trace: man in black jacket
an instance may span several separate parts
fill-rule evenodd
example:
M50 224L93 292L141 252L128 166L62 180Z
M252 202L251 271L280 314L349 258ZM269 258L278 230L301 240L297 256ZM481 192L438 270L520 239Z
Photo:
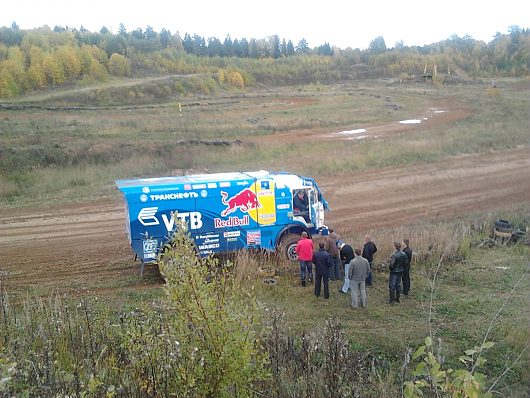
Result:
M350 286L349 272L350 262L354 257L354 252L353 248L349 245L339 240L340 257L344 270L345 268L345 273L344 282L342 287L339 291L346 294L349 290Z
M323 282L324 288L324 298L329 300L329 270L332 265L332 259L328 252L325 249L325 243L320 241L319 246L319 250L313 254L313 259L312 261L315 265L315 294L318 298L320 296L321 288L321 281Z
M394 242L393 244L395 251L391 256L389 268L390 272L389 283L389 303L391 304L395 302L399 303L400 293L400 284L404 268L408 261L407 257L401 250L401 242Z
M409 245L409 239L404 238L402 242L403 246L404 247L402 251L406 256L408 261L404 268L402 276L403 290L403 295L408 296L410 289L410 271L412 256L412 251Z
M366 279L366 285L371 287L372 283L372 275L373 255L377 252L377 248L374 242L372 242L370 235L365 235L365 241L362 252L362 257L366 258L368 261L370 265L370 271L367 278Z

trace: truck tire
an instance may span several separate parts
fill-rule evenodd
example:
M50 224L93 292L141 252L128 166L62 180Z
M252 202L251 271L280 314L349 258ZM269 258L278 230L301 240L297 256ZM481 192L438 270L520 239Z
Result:
M513 232L513 228L507 228L499 227L495 227L494 230L498 232L505 232L511 234Z
M499 227L497 226L493 228L498 232L510 233L513 232L513 228L512 227L506 228L508 227Z
M277 284L277 280L271 277L267 277L269 278L264 278L262 282L266 285L269 286L275 286Z
M274 276L276 272L274 267L270 266L259 266L258 269L258 274L262 277L266 278L270 277L269 278Z
M294 262L298 261L298 256L295 250L297 244L300 239L299 235L290 233L292 234L287 234L283 236L280 242L279 249L279 253L286 259Z
M512 232L512 239L515 243L516 242L525 238L527 234L525 233L527 232L521 229L519 229Z
M495 220L494 224L498 231L501 232L508 232L512 230L513 229L513 225L508 221L506 220L500 219L496 221Z
M495 228L494 229L494 235L495 237L506 238L511 238L512 234L512 232L511 231L507 232L503 231L499 231L497 227Z

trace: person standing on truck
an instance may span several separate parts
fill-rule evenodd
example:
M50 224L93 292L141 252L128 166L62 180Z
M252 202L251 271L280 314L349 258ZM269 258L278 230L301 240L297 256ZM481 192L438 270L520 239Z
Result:
M389 303L392 304L395 302L399 303L400 293L400 285L404 268L408 261L406 254L401 251L401 242L394 242L393 245L395 250L391 257L390 262L389 268L390 272L389 281Z
M306 273L308 274L308 278L310 283L312 282L312 268L313 252L314 248L312 240L308 238L307 232L303 231L301 234L301 238L296 245L295 250L298 256L300 264L300 275L302 288L306 286Z
M366 234L364 240L365 241L362 252L362 257L366 258L368 261L370 265L370 271L367 278L366 279L366 286L371 286L373 281L372 280L373 255L377 252L377 247L374 242L372 242L370 235Z
M349 271L347 276L350 280L351 292L351 305L353 309L358 309L358 299L360 295L360 304L363 309L367 306L367 301L365 285L366 278L370 270L370 266L368 260L361 256L361 249L356 248L354 252L356 257L349 263Z
M313 254L312 262L315 264L315 293L316 297L319 297L321 292L321 285L323 282L324 292L324 298L329 300L329 271L333 264L332 259L330 255L325 249L325 242L319 242L319 250Z
M309 206L308 199L304 191L305 190L298 190L294 197L293 201L294 215L300 215L304 218L307 223L310 223L309 210Z
M405 238L402 241L403 248L402 252L407 256L407 263L404 268L403 275L402 273L403 293L406 296L408 296L410 289L410 269L412 257L412 251L409 245L409 239Z
M345 271L344 282L342 288L338 291L347 295L348 290L350 287L349 271L350 267L350 261L354 259L354 252L353 248L349 245L344 243L343 241L339 241L339 249L340 257L343 267Z
M341 275L341 263L340 258L339 249L337 244L340 238L335 232L333 228L329 228L329 233L327 237L326 244L328 252L332 258L333 265L330 270L330 278L332 281L339 280Z

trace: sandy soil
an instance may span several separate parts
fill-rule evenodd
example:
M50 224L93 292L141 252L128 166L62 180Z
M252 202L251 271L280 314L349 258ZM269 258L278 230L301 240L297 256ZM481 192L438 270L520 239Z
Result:
M318 181L333 211L328 213L327 224L334 227L345 236L348 232L402 224L425 219L438 219L461 215L474 211L508 208L520 203L530 203L530 148L517 148L511 150L455 157L431 164L357 172L353 175L342 175ZM9 271L9 288L16 290L28 288L43 289L58 288L62 290L75 289L87 285L98 286L98 290L112 289L113 278L128 281L130 288L135 289L146 283L130 277L138 272L125 235L123 204L119 198L112 201L91 202L78 205L57 206L35 209L0 209L0 271ZM447 123L469 116L470 111L465 109L451 109L451 101L427 109L424 123ZM401 124L397 122L381 126L370 126L364 135L403 133L419 128L418 124ZM258 139L290 142L296 135L292 133ZM310 132L310 137L319 141L323 132ZM346 139L340 135L336 139Z

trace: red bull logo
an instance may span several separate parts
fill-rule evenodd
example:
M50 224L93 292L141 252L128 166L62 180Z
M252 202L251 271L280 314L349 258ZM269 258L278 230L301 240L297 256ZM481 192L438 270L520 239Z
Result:
M232 213L238 209L243 212L247 212L253 209L261 208L261 205L256 194L249 188L246 188L241 191L232 197L227 200L228 193L221 191L222 198L222 202L227 208L221 212L221 216L224 217L227 215Z
M214 222L215 228L237 227L249 225L250 224L250 220L248 215L246 215L242 218L234 217L230 217L227 219L214 218Z

